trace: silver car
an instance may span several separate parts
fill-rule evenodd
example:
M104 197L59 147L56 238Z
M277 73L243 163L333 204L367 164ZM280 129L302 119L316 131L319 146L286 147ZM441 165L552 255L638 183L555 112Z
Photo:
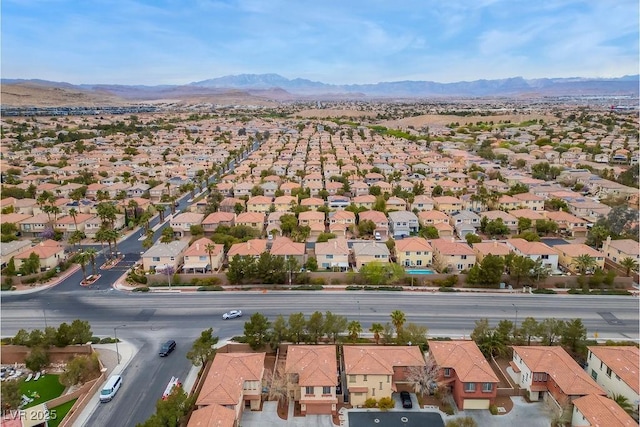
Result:
M242 315L242 311L240 310L231 310L231 311L224 313L222 317L223 320L231 319L239 317L243 316Z

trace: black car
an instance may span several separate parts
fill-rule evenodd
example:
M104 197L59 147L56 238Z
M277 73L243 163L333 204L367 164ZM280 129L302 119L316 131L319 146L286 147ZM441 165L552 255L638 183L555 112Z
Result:
M400 396L402 403L403 408L409 409L412 408L412 401L410 395L410 393L405 391L401 391L403 392L400 392Z
M169 340L164 343L163 343L159 352L159 355L162 357L168 356L175 348L177 343L173 340Z

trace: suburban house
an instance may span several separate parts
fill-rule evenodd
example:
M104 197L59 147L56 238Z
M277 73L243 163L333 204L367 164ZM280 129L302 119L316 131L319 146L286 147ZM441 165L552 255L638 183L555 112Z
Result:
M524 193L516 194L512 197L520 202L520 206L536 211L544 211L544 198L529 192Z
M252 228L258 232L262 233L264 226L266 217L265 213L259 212L244 212L237 215L235 221L235 225L243 225Z
M366 220L372 221L375 225L375 229L374 232L378 232L382 238L387 238L389 234L389 222L387 216L383 212L377 211L369 210L367 211L363 211L358 214L359 223Z
M395 249L397 261L396 262L401 265L407 267L424 267L432 265L433 249L427 240L421 237L409 237L407 238L396 241Z
M226 212L218 211L219 212L214 212L206 216L202 221L200 225L203 227L204 232L210 234L215 232L220 225L229 226L229 227L234 226L235 222L235 214L230 212Z
M481 219L479 215L473 212L467 210L463 210L451 216L450 223L455 227L462 224L473 226L473 229L479 228L480 226Z
M558 225L558 231L574 237L585 237L587 233L587 221L583 220L583 219L569 213L563 211L551 212L545 212L544 213L547 219L555 221Z
M388 213L390 232L395 239L409 236L418 232L419 228L419 221L417 216L413 212L405 211L393 211Z
M298 198L288 195L284 195L275 198L273 204L275 211L279 211L288 212L292 211L293 207L297 206L298 202Z
M529 242L521 238L507 239L506 243L509 248L519 256L525 256L530 258L535 261L541 259L543 267L545 266L553 272L558 270L559 254L553 249L547 245L541 242Z
M349 268L349 249L346 238L335 238L335 239L331 239L326 242L316 243L315 246L315 252L317 263L319 269L325 269L345 271Z
M291 399L300 404L300 408L303 415L312 414L319 414L336 415L338 399L336 393L336 388L338 384L338 371L335 345L292 345L287 348L285 371L289 379L289 391Z
M216 244L208 238L204 237L192 243L187 249L184 254L184 260L183 271L187 273L203 273L216 271L221 267L224 256L224 244Z
M434 200L429 197L425 195L416 195L411 205L411 210L425 211L429 211L433 210L434 206Z
M27 249L27 248L31 247L31 240L16 240L0 244L0 268L3 269L6 267L11 258Z
M475 253L468 244L454 241L453 239L435 239L430 241L433 251L433 266L441 272L445 270L449 272L458 272L471 269L476 261L476 257Z
M264 373L264 367L265 353L222 353L218 352L213 360L195 404L197 409L194 413L203 408L214 406L221 406L233 411L234 415L235 425L239 425L243 409L247 406L253 410L260 410L261 404L262 384ZM229 416L227 411L212 410L212 417L220 411L226 420ZM217 418L208 419L208 423L203 425L217 425ZM196 425L190 421L189 425Z
M555 245L553 248L559 255L559 265L574 273L578 272L576 261L577 258L582 255L587 255L591 257L595 263L593 268L604 268L605 257L604 254L596 250L585 244L579 243L574 244Z
M19 221L19 228L25 237L36 237L43 232L48 228L51 228L51 222L48 215L44 213L40 213L35 215Z
M429 355L434 361L439 370L439 381L447 386L450 390L459 410L479 409L487 409L494 403L497 393L499 379L474 341L470 340L457 340L455 341L429 341Z
M270 211L272 204L272 198L265 196L254 196L247 200L247 212L267 213Z
M270 254L276 256L282 256L285 260L294 259L298 264L300 266L304 265L306 249L304 243L293 242L292 240L284 236L278 236L273 241L269 250Z
M227 257L230 261L235 255L242 256L251 256L256 258L260 257L261 254L267 250L267 239L251 239L245 242L236 243L231 246L227 254Z
M571 356L560 346L513 346L513 358L507 371L519 387L527 390L529 400L536 401L542 399L546 401L550 399L559 407L572 403L577 398L592 394L605 395L604 391L581 366L577 364Z
M591 376L606 392L608 396L621 395L627 398L628 402L634 405L634 410L638 412L638 403L640 399L640 376L639 372L640 358L640 350L634 346L588 346L587 371Z
M145 271L165 270L168 266L172 268L174 272L177 272L179 267L183 263L184 253L188 246L188 242L183 240L176 240L169 243L163 243L158 241L142 255L143 267Z
M60 218L55 222L56 227L64 233L65 237L68 237L76 231L84 232L86 224L86 222L95 217L91 214L85 214L79 213L74 216L68 215Z
M170 226L173 230L175 235L178 237L186 237L191 235L190 229L192 225L193 226L201 225L201 223L204 218L204 214L189 212L185 212L177 215L170 220Z
M451 196L440 196L433 198L434 202L434 206L437 210L445 213L449 215L459 212L463 209L461 200L455 197Z
M575 399L573 402L572 427L593 427L597 426L616 427L637 427L638 423L613 400L604 396L598 395L588 395Z
M639 243L631 239L612 240L609 236L604 243L602 251L606 256L608 258L615 262L620 263L623 259L628 258L636 260L636 262L640 263L640 248Z
M499 256L504 259L511 251L509 247L503 242L499 242L495 240L487 242L485 241L477 243L473 243L473 250L476 255L476 262L479 263L482 261L485 256L490 255Z
M374 398L378 400L383 397L391 397L393 392L398 391L398 385L407 383L406 376L410 367L422 367L426 365L425 360L419 347L415 346L343 346L344 369L346 380L346 387L349 394L349 400L354 407L361 407L368 398Z
M449 225L450 218L446 213L435 210L430 211L422 211L418 213L419 223L424 226L435 226L436 224L445 223Z
M337 224L343 225L345 229L351 227L349 226L355 225L356 219L354 212L343 210L337 210L339 211L330 212L328 216L328 220L330 228Z
M199 409L194 410L191 415L188 422L187 427L205 427L213 424L216 427L236 427L236 414L234 410L218 404L212 404L214 405L205 406Z
M491 211L486 211L481 213L481 217L486 217L488 221L495 221L501 219L503 223L509 228L510 233L516 233L518 230L518 218L517 218L509 213L499 210L493 210Z
M22 265L22 263L30 257L32 253L38 254L40 265L40 271L45 271L57 267L59 263L65 259L64 248L60 243L53 240L45 240L32 247L30 247L14 256L15 269L19 269Z
M323 199L314 197L311 197L303 199L300 202L300 206L303 206L308 208L312 210L316 210L317 211L320 207L325 206L325 203Z
M368 194L364 194L364 195L357 196L352 199L352 202L355 206L364 208L368 209L372 209L374 205L376 202L376 197L372 195Z
M371 262L375 262L386 263L390 261L390 253L386 244L374 241L369 241L365 242L359 242L353 243L352 247L355 265L355 268L360 268Z

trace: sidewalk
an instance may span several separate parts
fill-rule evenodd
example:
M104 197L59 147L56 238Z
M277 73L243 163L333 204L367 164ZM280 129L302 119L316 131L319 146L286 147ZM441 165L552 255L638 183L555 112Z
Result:
M74 264L59 276L54 278L48 282L44 284L34 286L27 289L10 291L1 291L0 294L4 296L13 295L17 295L28 294L42 291L48 289L57 285L72 275L81 268L79 264ZM30 286L28 285L21 285L24 286Z
M106 376L107 380L111 375L120 375L137 354L138 350L134 345L126 341L122 341L117 344L117 353L116 350L116 344L96 344L92 347L99 353L99 357L103 364L106 370ZM89 419L99 404L99 392L92 396L88 403L74 424L73 427L81 427L86 426ZM118 353L120 357L120 362L118 365Z

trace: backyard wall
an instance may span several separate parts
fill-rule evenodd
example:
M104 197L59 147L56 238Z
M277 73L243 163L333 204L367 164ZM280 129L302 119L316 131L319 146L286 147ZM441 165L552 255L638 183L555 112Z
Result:
M55 347L51 347L48 351L50 359L50 363L54 364L59 363L65 363L76 355L87 355L93 352L92 346L86 344L84 345L74 345L61 348ZM0 355L0 363L5 364L14 364L16 363L23 364L26 357L29 354L30 350L27 346L7 345L3 345Z

